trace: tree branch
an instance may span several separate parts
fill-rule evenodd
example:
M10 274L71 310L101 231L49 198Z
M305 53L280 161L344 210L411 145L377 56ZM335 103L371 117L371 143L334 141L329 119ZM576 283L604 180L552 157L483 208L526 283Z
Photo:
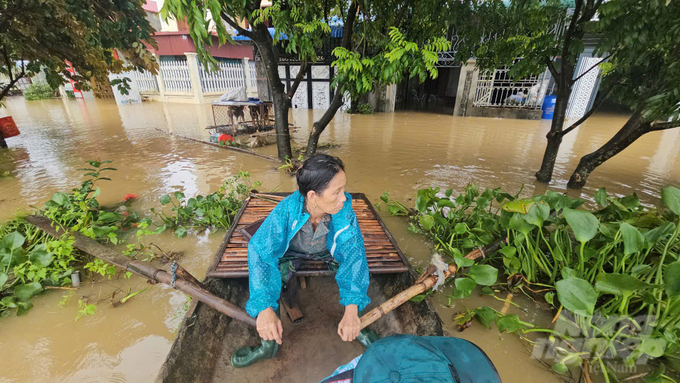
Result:
M298 73L292 85L287 94L290 99L292 99L298 88L307 70L308 64L308 60L305 60L301 65Z
M11 83L14 79L13 74L12 69L13 71L13 66L11 65L11 61L7 52L6 46L4 45L3 44L2 51L4 60L8 71L8 75Z
M617 83L610 88L605 95L600 98L596 98L593 107L583 116L577 121L566 129L558 133L562 137L564 136L573 130L577 128L599 109L599 108L609 96L616 87L623 84Z
M572 16L572 18L565 34L564 44L562 48L562 66L566 65L566 59L568 54L569 44L572 35L576 27L579 17L578 17L583 4L583 0L576 0L574 13ZM566 73L563 70L562 73Z
M610 58L613 54L609 54L597 63L595 64L585 71L580 75L574 79L569 81L572 85L576 83L577 81L583 77L593 69L598 66L605 61Z
M546 64L553 78L557 79L559 75L556 68L555 67L554 63L551 59L546 57Z
M671 122L659 123L655 123L650 127L649 132L656 131L660 131L680 127L680 120L678 120Z
M243 28L237 23L227 14L223 11L220 15L223 20L225 21L240 34L249 38L252 38L253 34L252 32L247 30Z

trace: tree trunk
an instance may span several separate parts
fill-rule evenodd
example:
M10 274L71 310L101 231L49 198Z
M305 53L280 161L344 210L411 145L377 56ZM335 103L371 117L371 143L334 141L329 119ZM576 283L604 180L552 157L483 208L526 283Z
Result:
M321 134L333 118L337 111L343 104L343 93L341 89L337 89L330 106L319 120L314 123L308 139L308 143L306 151L306 156L309 157L315 154L318 146L318 141Z
M262 23L253 27L254 39L262 58L272 92L272 99L274 107L274 114L275 120L274 125L277 137L277 148L279 160L283 160L287 157L292 159L292 153L290 141L290 135L288 123L288 112L290 101L285 91L285 88L278 74L278 55L275 50L271 36L266 26Z
M306 156L309 157L315 154L318 146L318 141L321 134L328 124L332 119L337 111L343 105L343 97L344 93L343 88L343 84L338 84L335 94L329 107L320 119L314 123L308 141L306 152ZM351 50L351 41L353 29L353 25L355 21L358 8L358 3L353 0L350 4L344 26L344 31L341 46L348 50Z
M586 184L588 178L592 171L600 165L626 148L640 137L650 131L651 123L645 122L642 116L643 112L638 109L630 118L622 128L606 143L601 147L595 151L582 157L579 163L569 180L567 188L580 189Z
M563 128L569 99L571 92L571 86L565 85L565 90L558 90L554 112L550 130L546 137L548 141L540 169L535 175L537 180L541 182L548 182L551 180L555 163L562 140L563 136L560 134Z

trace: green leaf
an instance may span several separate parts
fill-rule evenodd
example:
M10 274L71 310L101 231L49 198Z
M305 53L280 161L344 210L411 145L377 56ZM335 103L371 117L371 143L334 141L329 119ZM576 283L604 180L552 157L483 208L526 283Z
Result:
M457 299L465 298L469 297L474 289L477 285L473 279L464 277L465 278L456 278L455 283L455 288L453 292L453 296Z
M535 203L533 200L527 199L522 200L515 200L507 201L502 205L502 209L509 212L517 213L526 214Z
M562 374L566 374L568 371L568 367L563 363L557 363L553 365L552 368L555 372Z
M648 249L652 248L659 240L663 239L672 234L675 229L675 224L672 222L668 222L663 225L647 231L644 233L645 239L645 247Z
M481 289L481 293L484 295L495 295L494 291L490 287L486 286Z
M605 188L601 188L596 192L594 197L597 204L603 207L607 206L609 203L609 198L608 196Z
M58 193L54 193L51 198L51 201L55 203L60 206L65 206L63 205L67 203L69 199L67 195L63 193L59 192Z
M117 221L118 217L117 213L111 212L103 212L98 216L97 223L101 224L105 224L110 223Z
M589 317L593 315L595 304L598 297L597 293L590 283L582 279L574 277L561 280L556 283L556 288L559 301L568 310L578 315Z
M22 316L26 314L33 307L33 303L31 302L17 302L17 316Z
M665 339L661 338L656 338L648 337L643 339L643 340L637 348L636 351L643 353L656 358L663 356L666 349L666 343Z
M504 246L503 248L499 250L500 253L507 257L509 257L511 258L515 256L517 249L513 246Z
M517 231L523 234L523 235L527 235L533 230L534 226L526 222L523 217L520 213L514 213L509 222L509 228Z
M587 211L564 208L563 210L563 214L569 225L572 229L576 238L580 242L586 242L593 238L597 235L599 222L593 214Z
M162 205L166 205L170 203L171 202L171 198L168 194L164 195L160 198L160 202Z
M496 324L499 332L504 333L504 332L513 333L521 329L522 327L520 320L518 316L514 314L509 314L501 317L496 320Z
M187 229L183 227L178 227L175 231L175 236L176 234L177 238L181 238L186 237L187 233Z
M474 265L470 267L468 275L478 284L485 286L491 286L496 282L497 278L498 271L495 267L488 265Z
M447 198L451 197L452 193L453 193L453 189L447 189L445 193L445 194Z
M640 203L639 199L635 193L632 194L624 197L620 199L620 203L625 207L632 210L640 205Z
M411 298L410 301L416 302L420 302L427 298L427 294L420 294Z
M455 208L455 205L451 200L443 198L436 202L439 207L444 207Z
M2 246L9 250L11 252L22 247L25 241L24 236L19 233L15 231L8 234L4 237L2 242Z
M431 230L434 225L434 220L433 216L429 215L421 215L419 218L419 222L422 227L426 230Z
M639 230L633 226L627 223L621 223L620 229L624 243L624 254L629 255L643 250L645 243L645 237L641 234Z
M562 279L566 279L572 277L578 277L577 272L573 269L568 267L564 267L561 269L561 273Z
M2 290L2 288L7 281L8 280L8 276L6 273L2 272L0 272L0 290Z
M544 300L545 298L546 302L553 306L555 306L554 299L555 293L551 291L549 292L547 292L544 296Z
M668 265L664 273L664 280L665 288L666 292L669 297L674 297L680 294L680 261L676 261Z
M629 296L636 292L653 286L627 274L611 273L602 273L598 275L595 287L598 292L620 296Z
M485 328L490 329L491 324L495 322L497 316L494 310L488 307L481 307L475 310L475 317Z
M542 201L533 205L530 209L528 213L523 216L524 220L528 223L535 226L542 227L544 221L549 218L550 212L550 208L548 204Z
M14 294L19 300L24 302L30 299L37 294L44 290L39 282L30 282L32 283L23 284L19 285L14 288Z
M32 263L42 265L40 266L47 267L52 263L54 259L54 254L50 253L45 250L45 244L40 244L33 249L29 255L29 259Z
M662 189L662 200L663 204L669 208L675 215L680 215L680 189L672 186L669 186Z
M467 228L465 223L457 223L454 228L455 233L459 235L463 234L467 232Z

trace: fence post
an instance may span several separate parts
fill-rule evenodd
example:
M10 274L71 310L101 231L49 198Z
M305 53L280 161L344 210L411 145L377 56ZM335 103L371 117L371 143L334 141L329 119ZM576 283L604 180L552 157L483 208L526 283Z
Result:
M199 67L198 63L197 54L193 52L186 52L185 55L187 58L187 62L192 88L194 95L194 99L195 103L199 104L203 104L203 92L200 78Z
M159 91L159 97L161 102L166 102L165 91L165 84L162 69L160 65L160 56L156 55L155 54L156 60L156 61L159 65L158 70L156 75L156 79Z
M242 61L244 70L245 78L246 92L248 97L250 97L251 96L253 92L251 84L251 76L250 72L249 59L245 56Z

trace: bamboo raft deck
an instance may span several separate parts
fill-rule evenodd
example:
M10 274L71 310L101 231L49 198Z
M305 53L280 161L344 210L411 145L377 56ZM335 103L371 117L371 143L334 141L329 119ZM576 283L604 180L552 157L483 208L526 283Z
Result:
M207 277L220 278L239 278L248 277L248 241L241 232L242 229L267 216L281 200L291 193L271 193L269 194L254 194L244 202L243 207L234 219L235 223L229 230L217 254L222 256L216 256L207 273ZM386 227L372 204L363 193L352 193L352 207L357 217L364 240L370 274L398 273L409 271L409 263ZM301 276L318 276L331 274L324 261L303 261L296 275Z

